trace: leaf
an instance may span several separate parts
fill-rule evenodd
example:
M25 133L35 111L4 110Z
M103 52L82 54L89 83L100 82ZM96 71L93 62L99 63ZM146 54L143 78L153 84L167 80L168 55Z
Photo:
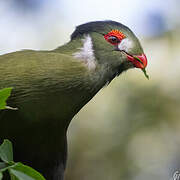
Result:
M21 171L16 171L16 170L10 169L9 171L10 171L10 172L12 175L11 176L12 178L10 178L14 180L14 179L18 179L18 180L35 180L22 172ZM13 177L13 174L15 177ZM15 178L15 177L17 177Z
M1 89L0 92L0 110L5 109L6 109L6 104L7 106L6 101L10 95L12 90L12 88L3 88L5 89Z
M3 175L0 171L0 180L2 180L3 176Z
M24 165L21 163L17 163L9 169L9 171L12 177L13 174L18 180L45 180L45 178L38 172L32 168L28 166Z
M146 72L146 69L144 67L142 70L144 73L145 77L149 80L149 76Z
M4 141L0 146L0 159L5 162L7 163L11 163L13 160L13 152L12 143L8 140L4 140Z
M13 152L12 143L8 140L4 140L4 141L0 146L0 159L5 162L0 162L0 180L2 180L3 174L2 176L2 172L8 170L10 174L11 180L45 180L45 179L40 173L36 171L32 168L28 166L24 165L21 163L17 163L13 162Z

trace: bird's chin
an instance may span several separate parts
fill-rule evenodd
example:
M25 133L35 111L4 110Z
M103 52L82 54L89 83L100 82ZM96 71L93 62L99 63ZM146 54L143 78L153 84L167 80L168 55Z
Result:
M126 60L122 62L119 66L117 72L118 70L117 75L118 76L123 72L128 70L129 69L134 68L134 65L130 62Z
M135 67L133 63L132 62L128 60L127 55L127 54L121 51L120 52L122 55L123 59L121 64L120 67L121 69L123 67L125 71L127 70Z

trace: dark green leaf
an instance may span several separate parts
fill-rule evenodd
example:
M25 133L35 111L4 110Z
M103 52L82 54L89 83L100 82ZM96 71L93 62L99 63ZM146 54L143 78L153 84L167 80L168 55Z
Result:
M12 90L12 88L3 88L5 89L1 89L0 92L0 109L6 109L6 101L10 95Z
M15 175L13 176L17 177L18 180L45 180L45 179L40 173L36 171L32 168L28 166L24 165L21 163L17 163L9 169L10 174Z
M13 152L12 143L8 140L4 140L4 141L0 146L0 159L5 162L8 163L12 162L13 160Z
M142 70L144 73L145 77L149 80L149 76L146 72L146 69L144 67Z

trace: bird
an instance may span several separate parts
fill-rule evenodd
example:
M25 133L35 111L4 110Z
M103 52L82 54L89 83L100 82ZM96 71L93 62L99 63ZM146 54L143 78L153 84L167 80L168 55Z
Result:
M23 50L5 54L0 56L0 89L8 87L13 87L12 93L7 102L9 106L18 108L18 110L6 110L0 111L0 142L4 139L8 139L13 142L14 152L14 160L17 162L22 162L32 167L42 173L46 180L63 180L66 167L67 157L67 133L68 127L71 121L84 105L88 103L96 94L100 90L107 85L116 77L127 70L133 68L138 68L144 71L147 65L147 58L139 41L135 34L126 26L118 22L109 20L103 21L93 21L77 26L71 36L70 41L63 45L52 50Z

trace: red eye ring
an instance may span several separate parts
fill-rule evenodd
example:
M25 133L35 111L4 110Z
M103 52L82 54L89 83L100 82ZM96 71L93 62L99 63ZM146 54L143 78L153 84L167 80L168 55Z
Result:
M113 45L116 45L120 43L122 39L124 39L126 37L123 33L118 30L113 30L111 31L107 34L104 35L104 37L106 40L107 41Z

